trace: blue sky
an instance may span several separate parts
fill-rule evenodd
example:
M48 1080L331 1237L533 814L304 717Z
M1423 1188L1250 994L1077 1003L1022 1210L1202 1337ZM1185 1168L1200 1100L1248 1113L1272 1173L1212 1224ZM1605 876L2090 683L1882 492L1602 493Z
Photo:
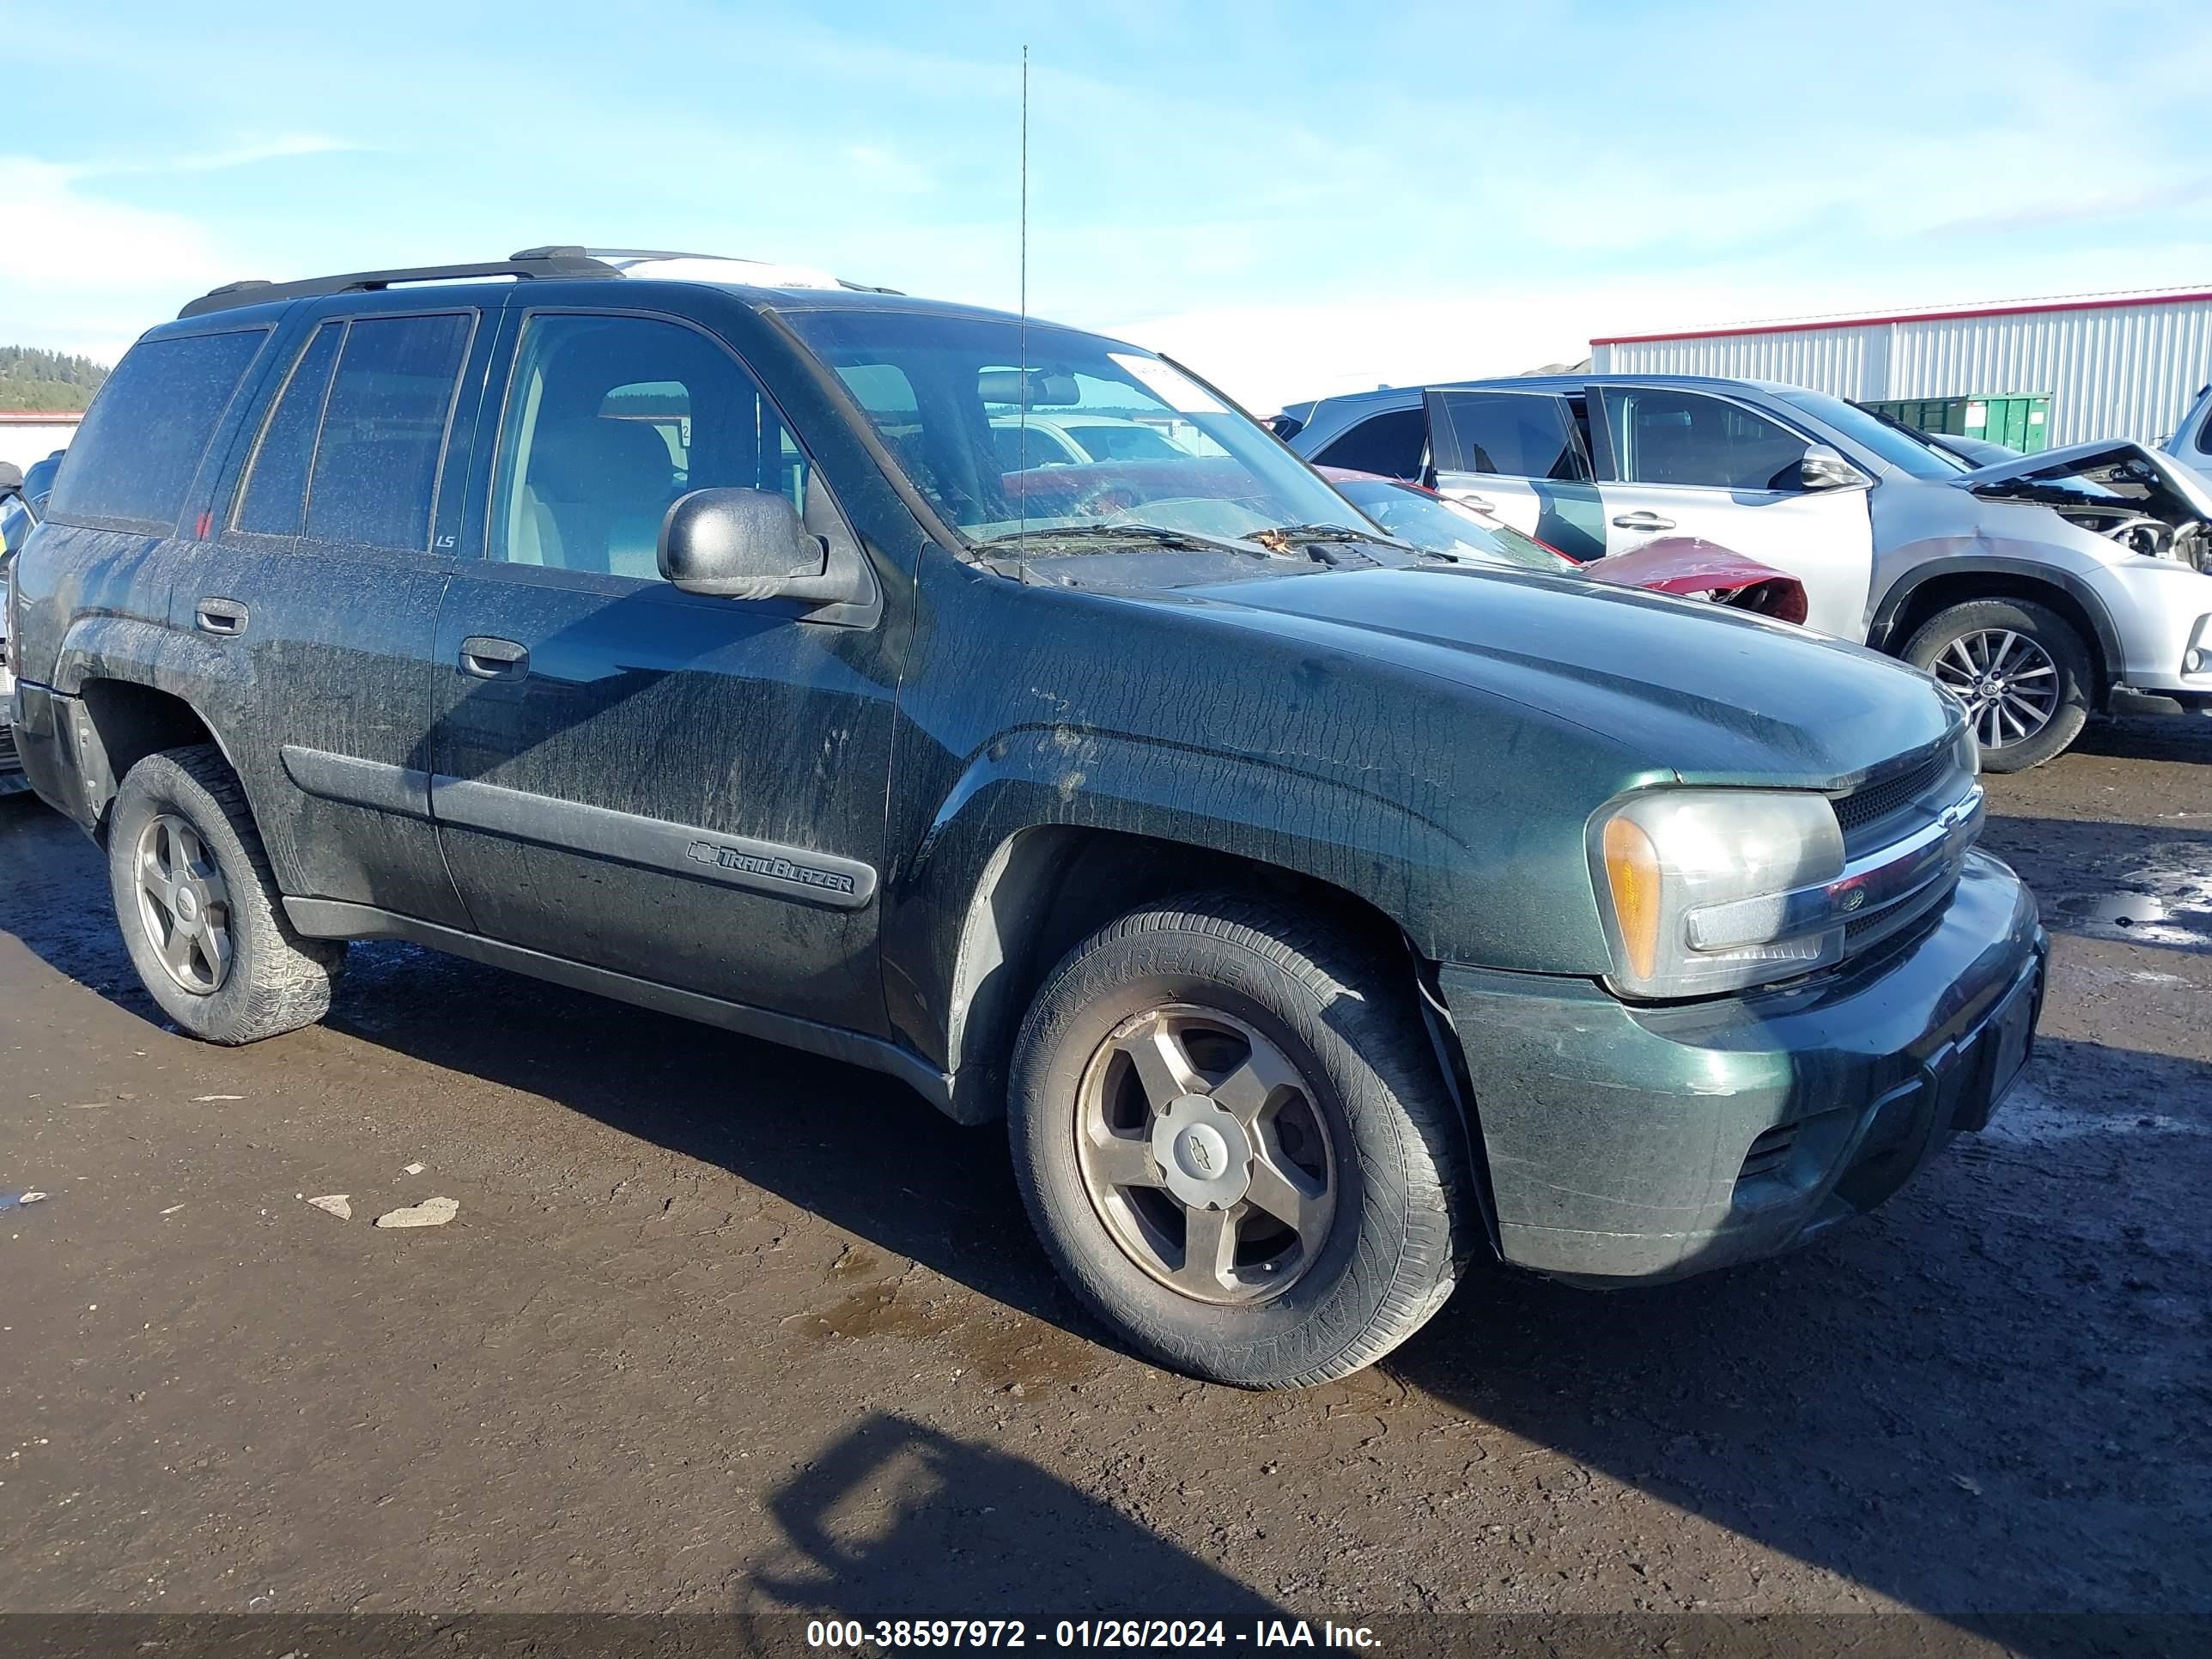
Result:
M919 293L1011 306L1016 296L1018 63L1032 49L1030 306L1040 315L1117 332L1185 358L1255 406L1382 381L1517 369L1583 355L1590 335L1825 311L2212 283L2212 14L2191 5L1522 4L888 5L610 4L170 4L0 0L11 65L0 163L11 209L0 242L0 338L113 356L137 332L221 280L489 257L544 241L678 247L805 263Z

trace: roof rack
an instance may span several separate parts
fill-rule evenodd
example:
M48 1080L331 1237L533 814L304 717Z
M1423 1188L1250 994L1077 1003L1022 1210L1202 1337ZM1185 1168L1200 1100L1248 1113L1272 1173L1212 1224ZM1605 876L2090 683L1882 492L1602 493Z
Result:
M358 291L379 291L398 284L434 283L502 276L518 279L619 278L620 269L573 246L550 246L517 252L504 261L357 272L283 283L252 278L224 285L187 304L178 315L189 318L234 307Z

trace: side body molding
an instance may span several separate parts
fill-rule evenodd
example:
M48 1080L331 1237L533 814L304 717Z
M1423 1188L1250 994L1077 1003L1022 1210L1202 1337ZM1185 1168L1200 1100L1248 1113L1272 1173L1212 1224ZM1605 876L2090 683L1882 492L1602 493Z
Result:
M428 813L438 821L659 871L837 908L858 909L873 899L878 878L872 866L842 856L746 838L443 775L428 777Z
M429 773L289 744L281 746L280 756L287 775L303 792L323 799L427 820L431 817Z

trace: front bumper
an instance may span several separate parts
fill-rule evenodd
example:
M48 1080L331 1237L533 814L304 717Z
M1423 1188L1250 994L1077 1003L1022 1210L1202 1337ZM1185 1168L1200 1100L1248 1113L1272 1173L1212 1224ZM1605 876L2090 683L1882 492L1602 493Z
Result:
M2106 568L2092 582L2119 634L2123 661L2109 665L2114 690L2164 700L2171 706L2162 710L2115 708L2113 712L2183 712L2212 699L2212 576L2166 559L2133 558Z
M1601 1284L1667 1279L1778 1253L1885 1200L1959 1129L1979 1127L2025 1058L2040 1005L2048 946L2031 895L2002 863L1975 853L1943 908L1906 936L1817 979L1729 999L1657 1007L1623 1004L1594 984L1447 965L1439 980L1472 1085L1502 1255L1507 1261L1554 1276Z

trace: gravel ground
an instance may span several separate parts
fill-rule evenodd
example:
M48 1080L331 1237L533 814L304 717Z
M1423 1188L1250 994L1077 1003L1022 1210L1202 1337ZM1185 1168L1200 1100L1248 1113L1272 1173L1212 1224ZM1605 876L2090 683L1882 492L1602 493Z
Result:
M329 1024L243 1051L204 1048L167 1030L129 972L92 844L27 797L0 800L0 1195L50 1194L0 1213L0 1608L13 1612L507 1612L1170 1614L1929 1613L2036 1653L2063 1645L2022 1614L2212 1614L2212 726L2151 722L2097 727L2080 751L2026 777L1993 780L1990 843L2035 885L2058 944L2039 1051L1989 1132L1963 1139L1883 1212L1790 1258L1656 1290L1598 1296L1482 1269L1427 1329L1379 1369L1300 1395L1255 1396L1169 1376L1117 1352L1058 1290L1022 1218L1000 1136L955 1127L881 1078L398 945L360 946ZM371 1218L434 1195L459 1201L448 1226L380 1231ZM343 1193L350 1221L305 1201Z

